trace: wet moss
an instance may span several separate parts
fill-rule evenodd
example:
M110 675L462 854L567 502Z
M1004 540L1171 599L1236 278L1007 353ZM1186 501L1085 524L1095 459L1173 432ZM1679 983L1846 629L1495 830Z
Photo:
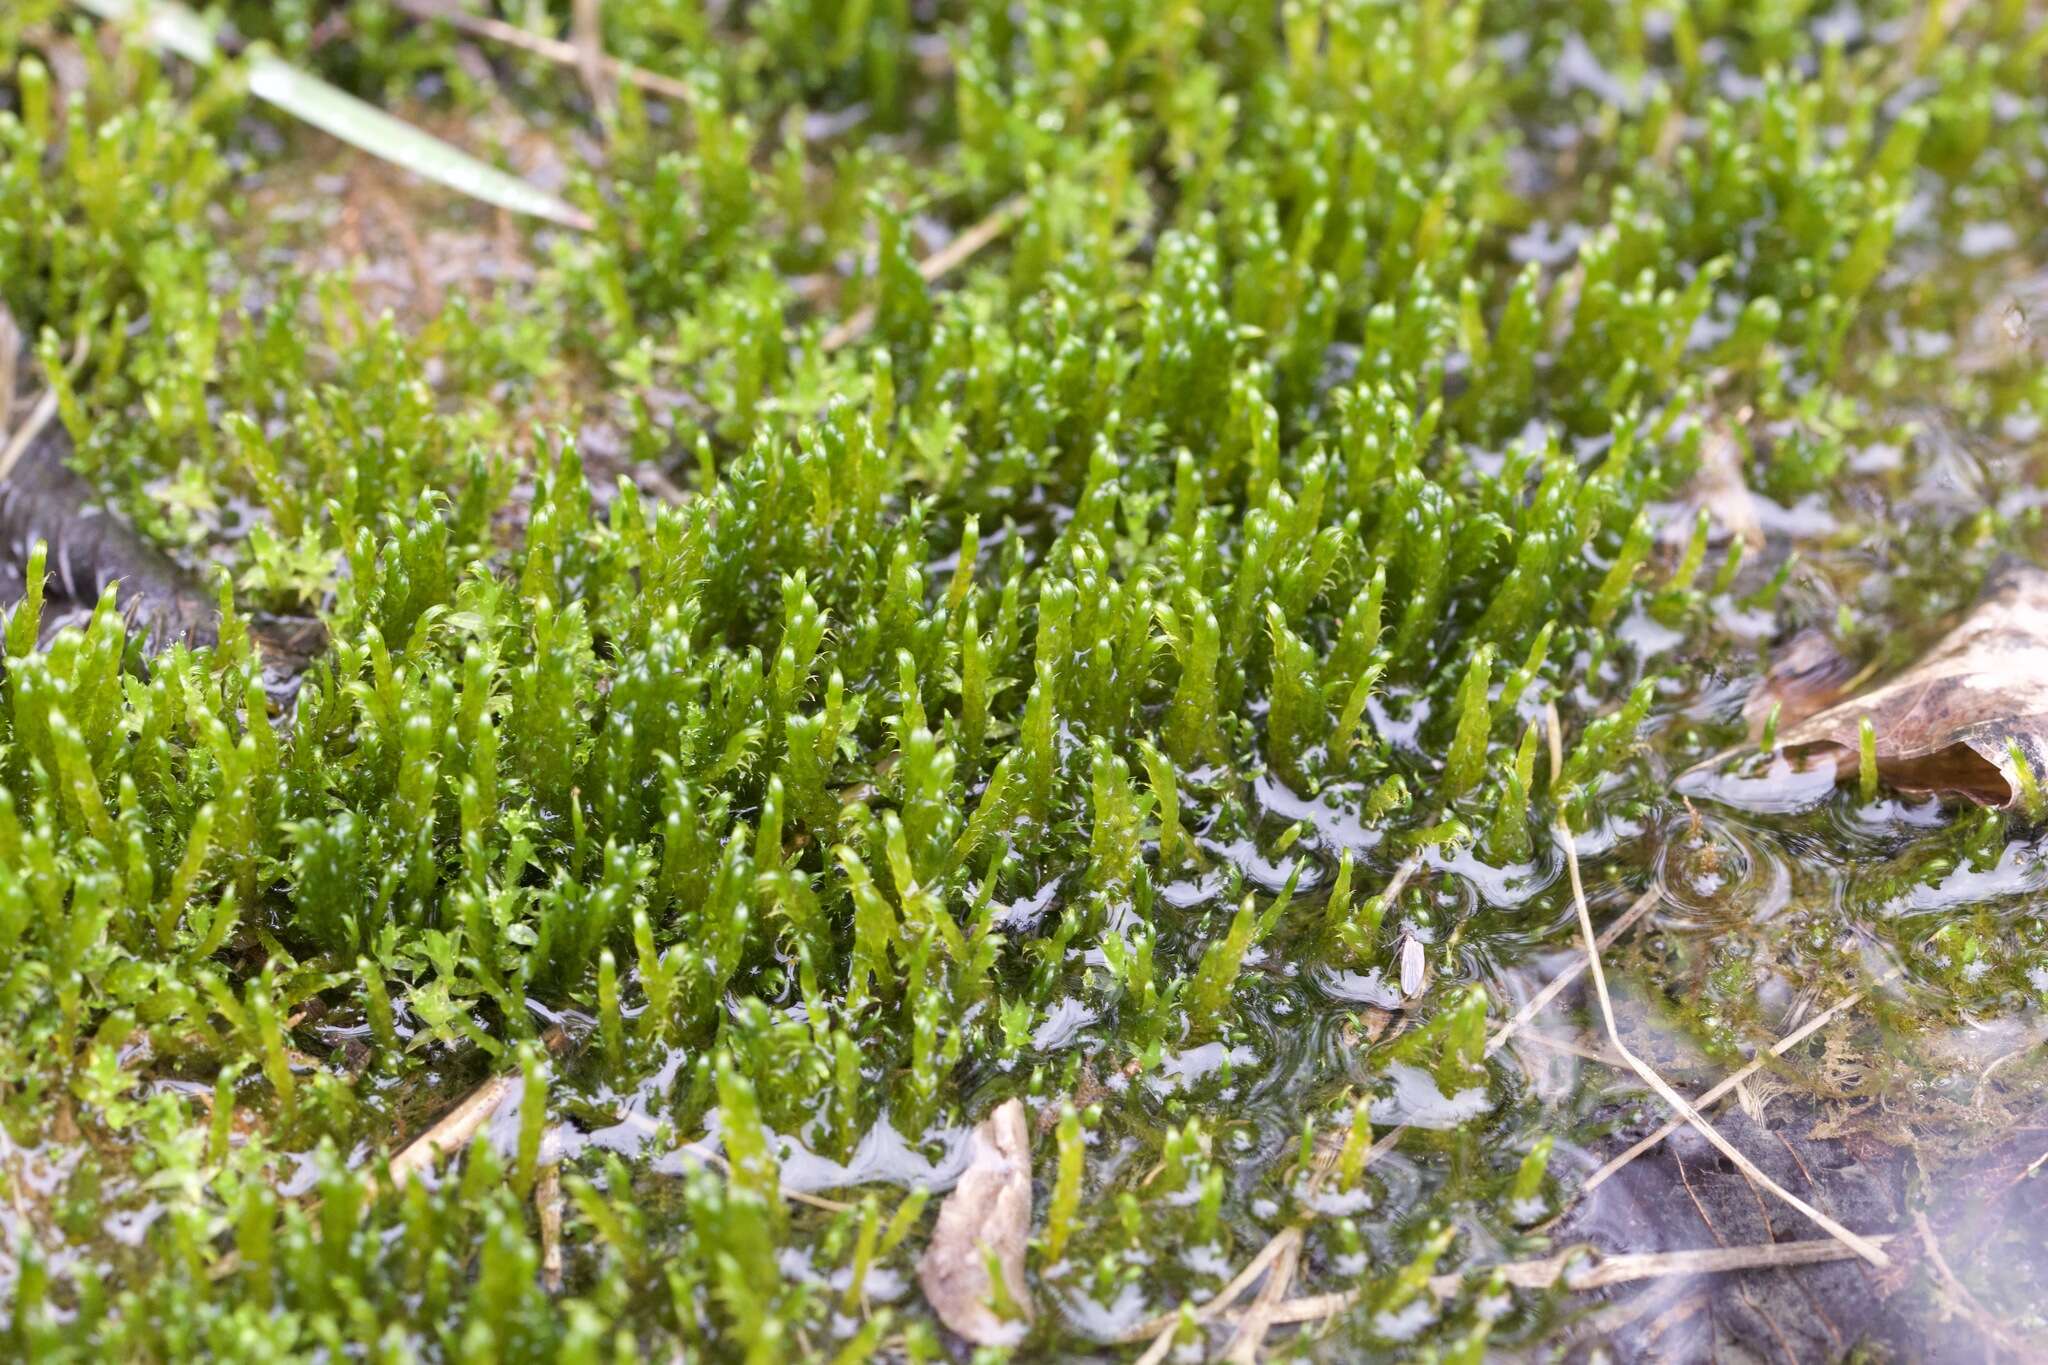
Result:
M1967 1162L2006 1139L2041 1077L2022 1046L2047 981L2032 819L1831 788L1761 813L1672 791L1674 774L1745 738L1739 703L1777 637L1808 626L1883 669L1938 631L2000 554L2038 552L2043 294L2042 27L2026 5L1837 7L1287 4L606 6L609 50L692 86L676 105L623 88L600 114L572 76L366 1L218 8L243 31L351 88L563 172L593 231L524 228L398 185L141 48L79 40L50 4L0 16L0 295L54 393L70 461L108 506L224 595L219 644L147 654L112 598L21 560L0 695L0 1095L10 1350L46 1358L938 1355L940 1330L911 1282L928 1206L990 1104L1020 1094L1041 1114L1031 1355L1072 1356L1216 1290L1275 1232L1303 1221L1302 1292L1360 1291L1324 1338L1334 1351L1468 1360L1578 1331L1549 1294L1468 1286L1440 1304L1430 1274L1546 1250L1530 1216L1569 1204L1585 1153L1617 1127L1599 1080L1484 1044L1575 940L1550 822L1568 812L1602 919L1656 878L1666 902L1610 959L1637 1045L1702 1083L1893 964L1855 1020L1772 1069L1842 1133ZM517 1075L503 1118L432 1181L382 1182L382 1161L490 1075ZM273 715L254 614L318 615L331 643ZM1692 499L1704 439L1732 427L1759 525L1749 537ZM1009 231L942 283L918 260L1014 195ZM2010 1037L2013 1061L1955 1048L1964 1020ZM1547 702L1571 736L1560 774L1539 761ZM1367 1142L1404 1122L1398 1172L1367 1163ZM403 308L365 307L373 280L398 279Z

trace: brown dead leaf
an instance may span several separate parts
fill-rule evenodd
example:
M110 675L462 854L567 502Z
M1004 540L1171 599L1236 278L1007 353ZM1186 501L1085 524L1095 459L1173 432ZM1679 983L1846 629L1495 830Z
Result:
M945 1325L975 1345L1014 1346L1024 1335L1030 1315L1024 1256L1031 1223L1030 1137L1022 1102L1013 1098L998 1108L973 1131L968 1168L941 1205L930 1244L919 1264L919 1281L930 1304ZM1023 1321L1003 1316L997 1312L988 1269L991 1253L1000 1270L1008 1298L1024 1312Z
M1881 687L1825 709L1780 734L1780 744L1790 758L1834 763L1837 780L1850 780L1859 772L1859 724L1866 715L1874 726L1879 777L1899 791L1960 795L1985 806L2010 807L2019 797L2018 773L2008 749L2015 743L2036 774L2048 774L2048 572L2014 560L1994 571L1976 608L1917 663Z
M1752 742L1760 738L1775 706L1780 729L1796 725L1834 703L1853 682L1855 666L1840 653L1826 633L1813 627L1800 630L1778 651L1763 679L1744 702L1743 713Z

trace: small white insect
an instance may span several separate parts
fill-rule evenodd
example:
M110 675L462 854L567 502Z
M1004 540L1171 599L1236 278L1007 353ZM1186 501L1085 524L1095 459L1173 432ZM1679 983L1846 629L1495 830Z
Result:
M1399 946L1401 992L1404 998L1413 998L1419 994L1424 983L1426 967L1425 951L1421 941L1411 932L1403 930Z

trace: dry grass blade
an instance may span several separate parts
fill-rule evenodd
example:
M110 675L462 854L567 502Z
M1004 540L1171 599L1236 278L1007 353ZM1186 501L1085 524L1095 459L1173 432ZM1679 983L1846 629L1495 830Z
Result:
M918 272L927 284L935 283L962 265L1010 229L1021 208L1022 198L1014 197L1005 200L982 219L963 231L943 247L919 263ZM822 349L828 352L839 349L865 335L874 325L877 310L869 304L830 330L821 341Z
M487 204L585 231L593 226L591 218L562 199L491 166L441 140L279 60L258 57L249 66L249 82L252 93L322 131L411 172Z
M1299 1228L1289 1228L1276 1235L1216 1296L1192 1311L1197 1323L1221 1317L1287 1248L1287 1238ZM1589 959L1583 954L1548 983L1488 1039L1484 1055L1491 1056L1515 1036L1586 969ZM1173 1335L1181 1320L1178 1311L1151 1318L1118 1338L1126 1343L1150 1339L1152 1343L1136 1365L1158 1365L1172 1347ZM1654 887L1643 892L1596 940L1601 950L1611 946L1659 902L1660 892ZM1368 1150L1364 1164L1368 1167L1396 1146L1409 1129L1403 1123L1382 1134ZM1384 894L1395 895L1420 865L1419 853L1403 862ZM1273 1317L1268 1326L1309 1319Z
M1298 1225L1283 1231L1271 1273L1251 1306L1242 1316L1226 1359L1236 1365L1254 1365L1267 1333L1276 1320L1274 1314L1291 1286L1304 1235L1302 1228Z
M1573 838L1560 803L1554 829L1566 857L1569 882L1604 1026L1613 1048L1630 1069L1753 1182L1778 1197L1875 1266L1889 1266L1890 1259L1878 1244L1852 1231L1776 1182L1726 1138L1655 1070L1632 1053L1620 1037L1602 967L1596 936L1587 907ZM1548 705L1549 743L1554 783L1563 766L1560 723L1554 702Z
M350 145L480 202L581 230L593 227L589 217L562 199L501 170L278 59L259 55L250 60L247 70L249 89L254 96ZM142 34L155 45L202 66L217 65L220 54L207 23L185 7L165 0L75 0L82 8L114 22L142 20Z
M7 478L36 439L56 416L58 408L57 388L53 385L47 387L27 413L19 429L0 446L0 481ZM82 364L88 351L89 335L82 332L74 343L67 367L75 370ZM11 364L6 376L11 400L12 374ZM5 435L6 427L0 423L0 435Z
M1549 1257L1489 1267L1479 1266L1430 1278L1430 1289L1440 1300L1455 1295L1470 1277L1498 1275L1511 1287L1543 1290L1561 1284L1577 1292L1654 1278L1715 1274L1743 1270L1795 1267L1850 1259L1860 1253L1837 1239L1810 1240L1602 1257L1590 1246L1578 1245ZM1356 1290L1296 1298L1273 1306L1269 1321L1275 1325L1313 1321L1353 1307L1360 1300ZM1870 1239L1874 1245L1891 1240L1889 1234Z
M573 0L571 23L572 44L576 50L578 71L600 115L608 116L614 104L613 91L606 68L602 31L602 0Z
M1781 1056L1863 999L1867 989L1883 985L1899 975L1901 969L1894 967L1869 988L1853 992L1783 1037L1769 1049L1701 1095L1692 1105L1703 1111L1737 1088L1766 1066L1771 1059ZM1582 1195L1598 1187L1622 1168L1659 1144L1684 1125L1683 1119L1673 1119L1601 1167L1580 1187Z
M580 68L585 56L576 43L540 35L505 21L471 13L448 0L395 0L398 8L420 20L445 22L461 33L518 49L561 65ZM693 94L687 83L624 62L600 52L595 55L595 65L604 75L673 101L688 102Z

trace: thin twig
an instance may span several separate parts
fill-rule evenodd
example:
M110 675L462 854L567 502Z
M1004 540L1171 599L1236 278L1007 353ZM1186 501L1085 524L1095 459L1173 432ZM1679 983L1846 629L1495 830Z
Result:
M1625 1069L1625 1064L1610 1052L1605 1052L1574 1039L1552 1036L1540 1033L1528 1033L1523 1041L1546 1049L1617 1069Z
M1485 1052L1489 1057L1531 1021L1586 970L1590 960L1581 948L1578 957L1526 1003L1488 1039ZM1641 894L1600 936L1596 946L1602 951L1608 949L1631 927L1661 900L1661 891L1653 885Z
M928 284L933 284L965 263L981 250L1007 232L1017 218L1023 202L1021 196L1013 196L998 204L990 213L919 263L918 274ZM821 343L822 350L829 353L861 338L873 327L877 316L876 306L870 303L827 332Z
M1561 801L1556 811L1555 832L1565 854L1570 885L1602 1018L1609 1038L1619 1056L1656 1094L1691 1123L1702 1136L1739 1167L1752 1181L1773 1193L1872 1264L1881 1268L1890 1265L1890 1259L1878 1244L1852 1231L1773 1180L1755 1162L1732 1143L1654 1070L1631 1052L1621 1038L1607 987L1589 911L1586 904L1574 840ZM1562 769L1561 729L1554 702L1548 704L1549 736L1553 785Z
M1382 906L1391 906L1420 867L1422 859L1422 850L1418 847L1401 863L1378 898Z
M399 8L420 20L445 22L458 31L527 52L563 66L580 68L584 55L574 42L543 36L499 19L472 14L445 0L395 0ZM600 52L594 64L603 74L674 101L687 102L693 98L692 88L685 82L637 67Z
M1883 986L1900 974L1903 968L1894 967L1870 986L1853 992L1783 1037L1769 1049L1692 1101L1695 1108L1704 1111L1767 1066L1771 1059L1782 1056L1838 1016L1858 1004L1869 990ZM1601 1167L1579 1188L1582 1196L1599 1186L1625 1166L1659 1144L1685 1124L1683 1119L1673 1119Z
M1469 1278L1498 1275L1508 1286L1542 1290L1561 1284L1572 1291L1587 1291L1650 1278L1723 1273L1740 1270L1790 1267L1845 1260L1860 1253L1835 1238L1602 1257L1589 1245L1578 1245L1549 1257L1494 1266L1479 1266L1431 1277L1429 1287L1439 1300L1454 1296ZM1359 1302L1360 1291L1352 1290L1296 1298L1273 1306L1269 1320L1275 1325L1312 1321L1346 1310ZM1890 1233L1868 1239L1875 1245L1891 1240Z

